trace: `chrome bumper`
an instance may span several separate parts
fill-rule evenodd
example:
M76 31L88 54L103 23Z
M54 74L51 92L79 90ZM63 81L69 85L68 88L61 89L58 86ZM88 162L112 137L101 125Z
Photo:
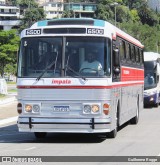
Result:
M23 117L19 116L17 124L18 124L19 131L24 132L57 132L79 133L93 133L110 132L111 123L111 119L109 118L102 119L94 118L87 118L83 119L79 118L61 118L43 117Z

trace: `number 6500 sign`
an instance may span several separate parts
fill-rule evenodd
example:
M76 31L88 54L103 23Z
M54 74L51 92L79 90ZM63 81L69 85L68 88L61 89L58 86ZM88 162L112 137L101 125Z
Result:
M41 33L41 29L28 29L30 30L26 30L26 35L40 35Z
M96 34L103 35L104 34L104 30L102 29L92 28L88 28L87 30L87 34Z

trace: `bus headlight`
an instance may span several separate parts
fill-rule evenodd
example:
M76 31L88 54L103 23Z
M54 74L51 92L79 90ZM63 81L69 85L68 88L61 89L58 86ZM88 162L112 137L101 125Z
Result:
M29 104L25 104L24 108L25 112L30 113L28 112L35 113L39 113L40 111L40 104L33 104L35 103L31 104L33 103L27 103Z
M100 109L99 106L100 105L95 105L97 104L93 105L92 106L92 113L98 113Z
M32 110L32 105L26 104L25 107L25 111L27 112L31 112Z
M40 106L36 104L34 105L33 106L33 112L37 113L40 112Z
M84 105L83 112L83 113L87 114L91 113L91 106L89 105Z
M83 113L86 114L98 114L100 111L100 105L98 104L87 104L83 105Z

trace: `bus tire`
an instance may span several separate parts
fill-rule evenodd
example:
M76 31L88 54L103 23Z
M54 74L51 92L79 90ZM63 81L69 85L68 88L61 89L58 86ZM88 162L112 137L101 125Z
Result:
M158 107L159 105L159 103L158 102L154 104L154 107Z
M131 119L130 122L132 124L137 124L139 120L139 99L138 97L137 105L136 116Z
M47 134L46 132L34 132L35 136L35 137L39 139L40 138L45 138Z

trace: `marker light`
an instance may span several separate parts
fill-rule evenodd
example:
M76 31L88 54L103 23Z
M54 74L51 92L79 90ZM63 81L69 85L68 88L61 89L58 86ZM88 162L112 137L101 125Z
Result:
M32 106L28 104L26 104L25 107L25 111L27 112L31 112L32 110Z
M22 112L22 105L23 104L19 103L17 105L17 110L18 114L21 114Z

